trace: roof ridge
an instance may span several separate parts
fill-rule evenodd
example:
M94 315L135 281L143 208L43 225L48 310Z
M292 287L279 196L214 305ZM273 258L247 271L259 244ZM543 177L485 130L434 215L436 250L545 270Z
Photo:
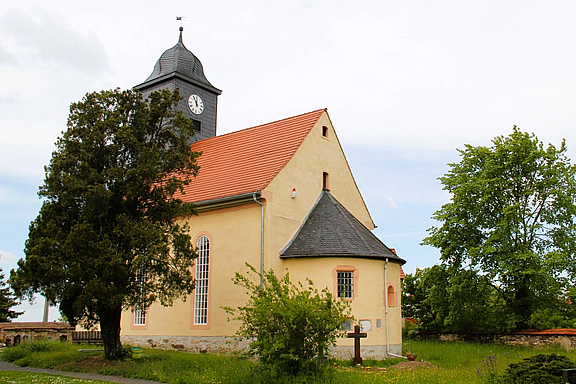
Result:
M236 134L247 131L278 123L284 121L300 117L306 115L316 113L322 111L326 111L327 108L320 109L304 113L281 119L266 123L255 126L244 128L234 131L197 141L191 144L192 147L195 144L200 142L204 143L220 138Z

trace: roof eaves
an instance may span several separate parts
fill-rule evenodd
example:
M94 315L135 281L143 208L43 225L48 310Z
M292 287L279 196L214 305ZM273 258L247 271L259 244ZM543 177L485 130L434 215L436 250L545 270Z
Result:
M318 254L314 255L304 254L286 255L282 255L279 257L283 259L294 258L322 258L327 257L329 258L338 257L370 259L384 260L388 259L388 262L398 263L398 264L402 265L406 263L404 259L397 257L391 257L384 255L355 254L351 253L328 253L326 254Z

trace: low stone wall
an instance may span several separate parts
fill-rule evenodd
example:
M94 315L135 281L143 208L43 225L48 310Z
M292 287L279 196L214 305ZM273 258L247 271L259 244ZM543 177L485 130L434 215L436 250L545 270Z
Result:
M239 342L230 337L209 337L177 336L122 336L122 343L125 344L147 348L153 348L179 350L200 353L229 354L239 352L246 351L248 346L248 341ZM386 359L386 345L378 345L376 346L361 346L361 356L365 359ZM352 359L354 352L353 347L348 346L344 347L331 347L329 352L332 357L343 360ZM397 354L401 354L402 350L402 344L390 345L390 352Z
M247 341L239 342L230 337L220 337L216 336L212 337L174 336L122 336L122 343L147 348L171 349L200 353L231 354L230 353L246 350L248 343Z
M21 343L46 339L52 340L69 341L72 339L73 327L66 323L54 322L5 322L0 324L0 342L8 346L14 345L18 345Z
M536 347L541 347L553 345L559 345L567 349L576 348L576 330L548 330L542 331L528 330L526 331L520 331L509 333L496 334L492 333L478 333L474 332L466 333L448 333L426 332L418 332L416 337L420 339L433 339L443 341L463 341L472 342L493 343L511 345L518 345Z

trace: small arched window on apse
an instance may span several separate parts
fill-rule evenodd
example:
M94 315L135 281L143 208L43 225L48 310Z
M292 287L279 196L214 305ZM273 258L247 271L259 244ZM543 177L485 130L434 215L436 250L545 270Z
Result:
M388 306L390 307L394 307L397 305L396 301L396 297L395 290L393 285L389 285L387 291L387 296Z

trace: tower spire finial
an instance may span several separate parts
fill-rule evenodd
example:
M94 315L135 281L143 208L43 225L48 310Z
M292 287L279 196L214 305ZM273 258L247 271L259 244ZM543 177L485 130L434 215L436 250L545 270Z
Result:
M183 25L182 27L183 22L186 17L182 16L176 16L176 20L181 22L179 23L181 24L179 28L180 33L179 36L179 42L182 43L182 39Z

